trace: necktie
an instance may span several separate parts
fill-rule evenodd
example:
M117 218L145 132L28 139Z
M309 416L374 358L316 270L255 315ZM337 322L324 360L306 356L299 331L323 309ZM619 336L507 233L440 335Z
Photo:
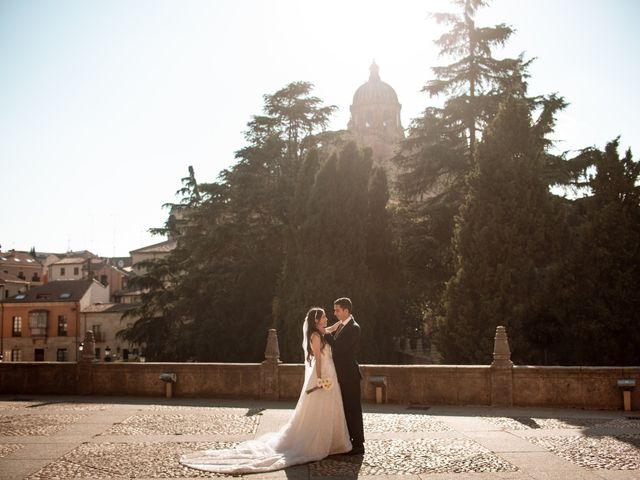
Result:
M336 339L337 337L343 328L344 326L345 325L341 323L336 331L335 335Z

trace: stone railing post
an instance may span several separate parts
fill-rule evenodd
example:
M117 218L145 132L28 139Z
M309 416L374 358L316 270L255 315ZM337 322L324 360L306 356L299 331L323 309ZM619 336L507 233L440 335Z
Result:
M82 395L87 395L92 393L91 380L92 382L92 375L91 366L96 362L95 355L95 340L93 331L87 331L81 345L82 349L80 356L80 360L76 365L77 370L76 381L76 393Z
M266 399L275 400L279 399L279 378L278 367L281 362L279 358L279 347L276 329L269 329L268 334L267 343L265 351L265 359L261 365L261 398Z
M506 330L504 326L497 326L494 343L493 361L490 368L491 374L491 404L498 406L513 406L513 363L510 358L511 356Z

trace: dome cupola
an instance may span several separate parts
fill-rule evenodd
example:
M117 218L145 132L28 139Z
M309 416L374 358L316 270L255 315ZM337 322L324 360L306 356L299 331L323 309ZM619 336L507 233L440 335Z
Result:
M374 60L370 67L370 73L369 80L358 88L353 97L353 102L350 108L351 116L347 129L352 132L357 142L362 146L372 147L375 161L383 163L390 159L398 142L404 138L404 131L401 124L400 114L401 108L396 92L391 86L380 79L379 67Z
M369 80L357 89L353 98L353 105L382 104L395 105L399 105L397 94L391 86L380 79L378 66L374 61L370 67L370 73Z

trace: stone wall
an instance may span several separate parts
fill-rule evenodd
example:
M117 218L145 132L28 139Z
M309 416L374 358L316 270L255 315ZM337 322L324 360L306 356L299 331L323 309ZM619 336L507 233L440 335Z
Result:
M391 403L429 405L500 405L597 409L623 409L622 395L616 384L619 378L633 378L640 386L640 367L619 368L615 367L558 367L514 366L511 373L511 385L496 385L495 369L489 366L431 366L363 365L361 369L363 376L362 389L363 401L374 403L376 398L375 387L369 382L372 376L383 376L386 380L386 400ZM275 369L276 378L264 378L265 364L181 363L120 363L116 362L84 364L48 362L0 362L0 394L11 395L40 394L165 396L165 384L159 379L160 373L176 373L177 381L173 386L173 397L186 397L295 400L300 395L304 374L304 366L300 364L278 364ZM640 390L632 393L632 410L640 410ZM501 391L512 391L512 398L501 398L491 394L497 388ZM266 395L265 380L278 387L275 395Z
M590 409L623 409L622 393L617 386L617 379L634 379L639 386L632 394L631 410L640 410L640 367L564 367L512 366L506 338L502 332L504 344L495 348L493 365L489 366L418 365L362 365L362 394L364 402L376 402L376 389L371 380L384 383L383 399L391 403L427 405L489 405L581 408ZM162 373L174 373L178 380L172 386L172 396L179 397L230 398L245 399L296 400L300 394L304 377L304 366L300 364L283 364L278 361L277 338L274 332L270 338L275 344L267 347L266 360L261 363L234 364L230 363L132 363L83 361L78 363L36 362L0 362L0 394L11 395L43 394L165 396L165 383L159 379Z

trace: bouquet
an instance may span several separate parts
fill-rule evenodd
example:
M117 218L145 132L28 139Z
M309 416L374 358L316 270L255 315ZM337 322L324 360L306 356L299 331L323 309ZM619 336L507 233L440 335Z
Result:
M309 394L313 392L314 391L321 389L327 390L331 390L333 386L332 380L331 379L326 377L322 377L317 379L316 386L310 389L306 390L306 393Z

